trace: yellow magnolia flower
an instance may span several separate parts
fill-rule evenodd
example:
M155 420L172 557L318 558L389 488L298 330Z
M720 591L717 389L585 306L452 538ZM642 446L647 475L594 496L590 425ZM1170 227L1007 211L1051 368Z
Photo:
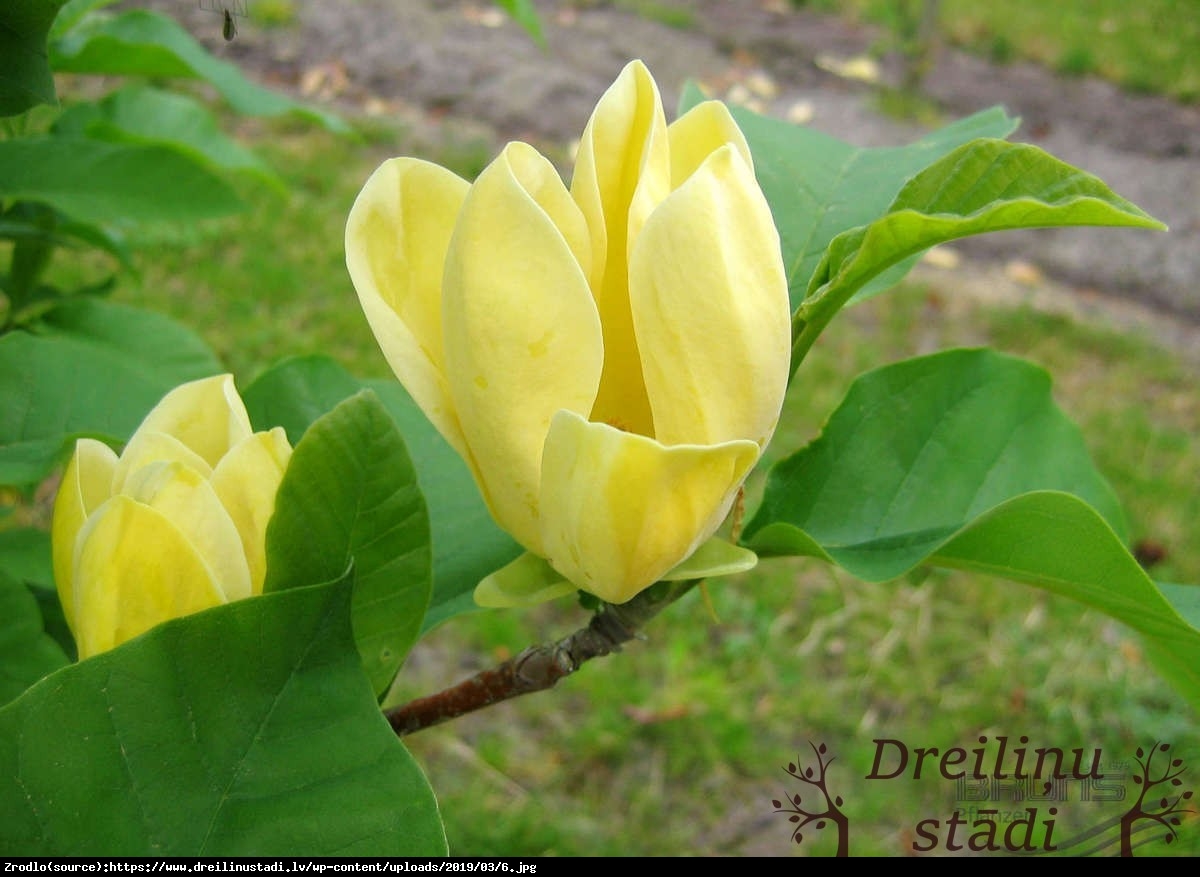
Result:
M282 428L255 434L231 376L224 375L184 384L169 393L147 416L119 456L100 441L81 439L65 472L55 506L52 527L53 565L59 596L82 659L114 647L164 621L262 592L265 570L265 532L291 448Z
M466 461L496 521L573 585L611 602L625 602L689 557L718 528L776 426L789 374L789 305L777 231L754 174L746 141L723 104L704 102L668 127L656 85L644 65L634 61L603 96L584 132L570 191L547 159L525 143L510 143L472 185L436 165L405 157L386 162L369 179L351 211L346 232L347 264L367 317L392 369L436 427Z

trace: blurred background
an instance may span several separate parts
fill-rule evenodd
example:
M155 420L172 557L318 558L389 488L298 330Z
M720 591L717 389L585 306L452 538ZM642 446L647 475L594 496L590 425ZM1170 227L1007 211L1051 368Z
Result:
M843 313L796 375L775 453L811 440L857 373L876 366L951 346L987 344L1049 368L1059 404L1081 424L1096 461L1127 505L1137 555L1159 581L1200 583L1200 283L1200 0L1007 0L609 0L536 1L545 46L487 0L245 0L232 40L212 2L158 0L148 5L173 16L210 50L264 84L343 115L356 129L352 137L293 120L222 119L286 181L284 193L249 178L239 186L247 210L232 218L137 239L140 278L121 283L114 299L161 309L199 330L244 383L284 355L325 352L365 378L388 374L343 267L344 218L360 186L381 160L399 154L421 155L472 178L507 139L530 139L569 173L572 146L600 94L631 57L646 60L672 108L685 81L696 78L711 94L866 146L899 145L942 123L998 103L1024 120L1014 139L1033 142L1088 171L1172 227L1170 234L1084 229L995 235L935 251L898 290ZM559 687L408 738L439 796L455 855L830 855L837 847L832 828L791 841L792 826L771 801L802 790L785 772L788 763L817 766L810 742L828 746L830 790L844 798L853 854L911 854L918 821L952 815L964 792L943 779L867 781L877 738L900 739L912 747L974 747L979 737L1028 736L1031 745L1099 751L1116 772L1135 768L1135 749L1166 740L1200 778L1200 735L1195 716L1146 663L1137 637L1112 620L1023 585L940 571L882 585L864 584L814 561L769 561L745 576L712 582L658 619L623 654L590 664ZM401 674L393 701L425 694L585 623L587 615L568 601L527 612L482 613L454 620L419 643ZM1070 787L1053 833L1059 844L1117 812ZM1174 844L1148 843L1143 853L1200 853L1200 821L1191 816ZM88 271L87 264L64 262L57 272ZM62 83L66 101L87 83Z

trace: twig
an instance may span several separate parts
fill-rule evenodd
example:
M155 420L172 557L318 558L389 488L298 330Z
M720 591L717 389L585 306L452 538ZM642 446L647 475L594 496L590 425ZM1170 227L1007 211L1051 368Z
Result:
M623 644L636 637L640 628L667 606L679 599L700 581L662 582L620 605L602 604L586 626L554 643L530 646L513 658L442 691L385 711L385 715L397 735L404 736L514 697L551 688L561 679L575 672L588 660L618 651Z

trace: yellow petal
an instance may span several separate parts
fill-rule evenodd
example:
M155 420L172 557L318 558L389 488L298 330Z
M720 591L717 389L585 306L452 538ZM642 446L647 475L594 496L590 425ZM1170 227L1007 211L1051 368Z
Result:
M249 567L251 593L261 594L266 570L265 542L267 526L274 511L275 498L292 451L282 428L275 428L269 432L257 433L232 449L214 470L211 481L213 488L240 534L244 553Z
M126 493L129 480L142 468L161 462L176 462L208 478L211 474L211 468L209 463L174 436L166 433L144 429L139 429L125 447L114 469L112 487L112 494Z
M443 267L449 242L460 209L469 187L467 182L441 167L409 157L386 161L368 180L355 202L348 218L345 240L347 266L365 314L390 367L434 425L460 454L464 453L464 441L446 380L441 310Z
M193 548L206 567L208 577L226 600L242 599L251 595L251 578L240 535L233 521L206 477L178 463L162 462L141 468L128 480L126 495L157 512L174 526Z
M73 623L73 584L76 538L87 517L99 507L110 495L117 455L103 443L90 439L82 439L77 442L75 451L64 473L54 507L52 526L52 560L55 579L64 614L69 623Z
M567 200L545 191L552 184L525 147L511 145L480 175L464 203L446 261L444 315L447 373L478 484L496 520L528 549L539 552L538 501L542 446L554 413L563 407L587 414L594 400L603 360L600 322L583 273L569 242L580 222L566 218L574 208ZM543 203L565 211L564 215L549 215Z
M665 447L655 441L585 421L571 412L561 412L554 420L543 457L542 507L545 554L555 568L576 585L611 603L625 602L669 572L712 535L727 514L742 481L760 455L755 442L737 441L709 447L691 446Z
M707 101L697 105L671 124L668 129L670 149L672 189L678 188L696 171L711 154L725 144L732 144L749 167L753 168L753 161L749 147L742 133L725 105L718 101Z
M731 144L716 151L650 218L634 250L631 266L631 294L635 324L641 344L646 385L653 411L655 438L664 444L716 444L745 438L765 447L776 425L787 384L790 350L790 318L786 280L777 233L767 204L749 168Z
M570 191L586 217L592 238L593 264L590 280L603 325L605 358L599 393L590 418L639 434L652 435L652 421L641 370L639 351L630 310L628 268L629 251L648 216L670 192L671 166L665 116L656 83L641 61L630 62L600 100L583 134Z
M210 578L207 569L188 540L159 513L123 495L111 498L90 518L80 534L79 551L76 558L75 620L73 626L81 660L110 649L163 621L221 604L225 600Z
M203 459L210 467L215 465L230 448L251 434L253 430L243 403L235 388L232 376L225 374L195 381L177 387L165 396L147 416L136 432L157 432L172 436Z

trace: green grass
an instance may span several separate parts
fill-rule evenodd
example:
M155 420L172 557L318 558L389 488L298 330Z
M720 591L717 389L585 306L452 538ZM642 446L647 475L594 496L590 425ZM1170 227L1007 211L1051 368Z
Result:
M1100 748L1107 758L1130 760L1135 747L1165 738L1192 766L1200 766L1200 737L1193 714L1145 662L1139 642L1123 626L1070 602L1021 585L939 570L920 580L867 585L813 561L770 561L747 575L710 582L711 613L698 592L671 609L620 655L591 663L551 692L526 697L408 738L440 798L453 853L461 855L830 854L829 831L790 843L790 825L770 801L797 790L782 769L790 761L812 762L807 742L825 742L837 757L829 777L851 818L851 852L896 855L910 850L917 820L949 816L956 805L953 783L867 780L875 738L897 738L912 746L971 747L980 735L1027 735L1035 746ZM844 314L820 341L794 383L771 454L775 457L813 437L857 373L888 362L956 344L991 344L1051 368L1060 402L1083 426L1097 460L1128 504L1134 535L1159 540L1170 552L1156 573L1166 580L1200 582L1200 550L1193 533L1200 512L1200 411L1195 370L1144 340L1020 309L978 307L952 299L953 291L911 284ZM344 271L343 222L357 190L382 159L413 148L402 136L378 129L360 145L280 126L248 132L290 183L286 198L247 185L248 212L228 221L175 234L142 256L142 283L121 285L116 299L164 310L201 331L244 383L279 357L310 352L328 353L362 376L388 373ZM425 638L408 661L393 698L430 693L537 642L560 637L586 622L586 614L566 601L525 612L484 613L456 619ZM471 174L489 148L450 140L429 155ZM1059 840L1093 825L1103 807L1077 801L1064 807L1054 835ZM1200 821L1192 820L1171 848L1156 842L1154 852L1200 853Z
M692 10L650 0L617 0L616 5L635 13L641 17L678 30L689 30L695 25L695 17Z
M1195 0L1149 0L1133 3L1117 0L1064 0L1048 4L1039 0L1008 0L999 4L985 0L941 0L939 31L947 41L998 61L1018 58L1031 60L1069 75L1096 74L1132 90L1162 94L1187 102L1200 101L1200 4ZM834 3L797 3L822 8L833 6L852 17L887 26L894 20L897 0L840 0Z

